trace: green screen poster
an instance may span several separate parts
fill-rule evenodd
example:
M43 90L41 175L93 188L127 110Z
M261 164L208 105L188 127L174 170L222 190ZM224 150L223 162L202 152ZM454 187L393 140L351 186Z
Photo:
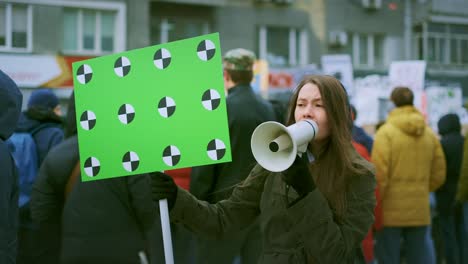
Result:
M75 100L82 181L89 181L144 173L225 162L231 161L227 115L223 79L221 51L218 32L184 40L138 49L73 63Z

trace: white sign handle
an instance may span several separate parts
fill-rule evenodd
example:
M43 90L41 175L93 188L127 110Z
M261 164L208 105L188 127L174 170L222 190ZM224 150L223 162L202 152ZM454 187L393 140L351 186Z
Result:
M169 216L168 204L167 199L166 199L159 200L160 215L161 221L163 240L164 249L165 261L166 264L174 264L173 255L172 241L171 236L171 232Z

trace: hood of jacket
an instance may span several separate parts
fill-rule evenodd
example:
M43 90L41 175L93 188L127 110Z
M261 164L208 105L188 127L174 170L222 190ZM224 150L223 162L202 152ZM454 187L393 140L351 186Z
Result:
M32 119L28 118L24 111L22 112L19 117L18 123L16 128L15 131L16 132L30 132L30 134L33 130L41 125L41 123L37 120Z
M404 106L393 109L390 113L388 117L387 122L393 125L405 133L412 136L417 137L421 136L425 130L426 126L425 120L422 114L413 106Z
M7 76L4 72L0 70L0 138L4 140L8 139L14 131L17 125L18 119L21 112L22 99L22 95L17 86L11 78Z
M38 111L37 109L33 109L33 110L29 109L26 111L21 113L19 119L17 127L15 131L18 132L27 132L32 133L36 131L45 126L49 127L53 126L60 127L62 123L61 118L53 113L53 111L49 110L44 110Z
M438 131L440 135L444 135L455 132L455 133L459 133L461 131L461 127L460 122L458 115L454 114L455 113L452 113L442 116L438 122Z

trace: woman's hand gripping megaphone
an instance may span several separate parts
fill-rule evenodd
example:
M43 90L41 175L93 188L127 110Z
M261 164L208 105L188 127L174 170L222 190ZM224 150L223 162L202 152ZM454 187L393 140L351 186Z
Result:
M282 172L282 177L284 182L294 188L294 190L298 193L300 197L303 197L314 190L316 186L311 174L309 166L310 164L307 153L303 153L301 158L299 155L297 155L292 165L286 170Z

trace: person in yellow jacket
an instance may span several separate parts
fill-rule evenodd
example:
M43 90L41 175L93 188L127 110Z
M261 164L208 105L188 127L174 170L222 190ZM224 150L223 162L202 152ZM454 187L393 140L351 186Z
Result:
M456 199L456 206L461 212L462 221L460 225L459 234L461 238L460 245L461 259L461 263L468 263L468 140L465 140L464 146L462 166L461 168L457 191L455 201ZM465 135L465 139L468 136L468 135Z
M458 187L456 195L456 201L460 203L463 203L468 202L468 140L465 140L464 146L464 150L462 166L458 183Z
M396 107L389 113L386 123L376 132L372 154L372 159L375 165L378 185L381 195L381 202L383 210L383 228L377 235L376 253L379 263L400 263L400 242L403 237L407 263L417 264L422 263L434 263L432 239L426 239L429 233L431 221L430 214L429 195L444 183L446 175L446 163L442 148L438 139L432 130L426 125L424 117L413 105L413 93L408 87L396 87L392 92L390 98Z

